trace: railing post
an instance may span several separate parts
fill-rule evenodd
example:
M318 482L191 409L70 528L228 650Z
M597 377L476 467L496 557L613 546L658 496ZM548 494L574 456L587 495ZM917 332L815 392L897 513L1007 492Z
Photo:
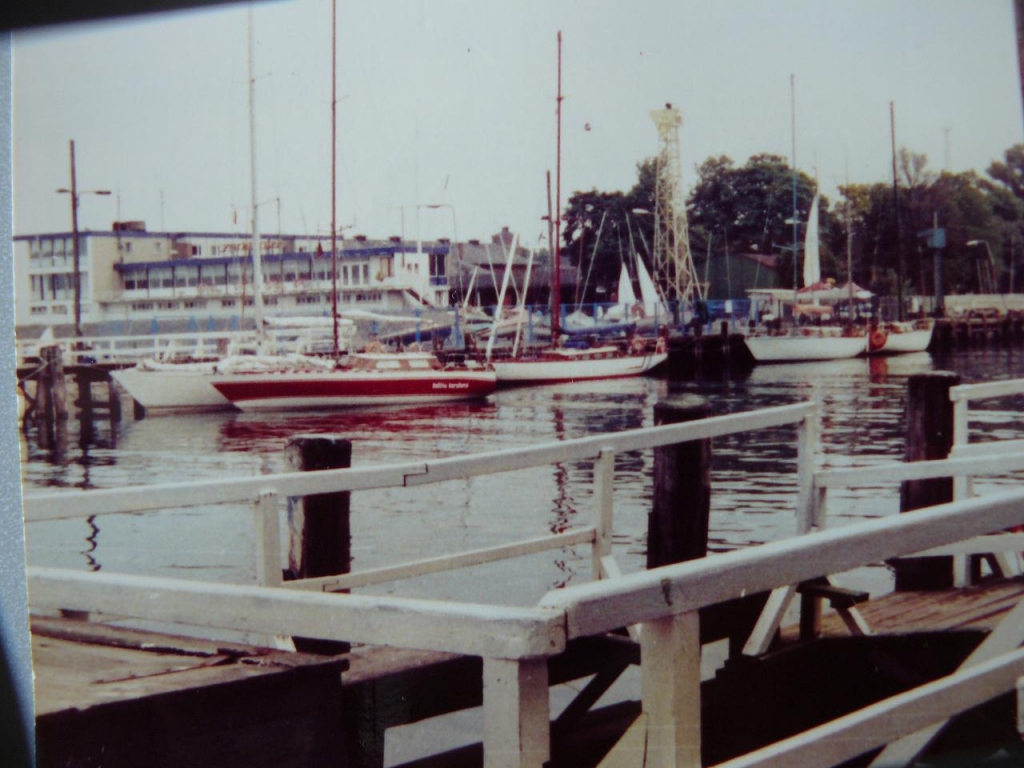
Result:
M280 586L282 582L281 559L281 544L276 493L264 492L259 494L254 504L254 518L256 553L256 581L259 586Z
M814 476L817 445L817 427L816 422L817 414L813 413L804 418L798 426L797 480L798 484L796 504L796 534L800 535L810 532L815 525L816 509L818 505L814 497Z
M699 612L691 611L647 622L642 625L641 650L642 710L646 719L647 743L645 768L699 768L701 764L701 657Z
M969 399L965 397L959 397L952 399L953 419L953 436L951 449L969 444ZM970 478L963 476L954 477L953 499L958 500L968 498L971 492Z
M542 768L550 758L550 718L549 687L547 660L543 658L514 660L485 658L483 662L483 734L484 768Z
M817 494L814 487L814 477L817 442L817 413L806 416L798 425L797 481L798 485L796 503L796 535L802 535L808 533L821 522L819 518L823 508L823 497ZM820 632L822 609L822 599L809 595L800 595L800 620L802 636L817 636Z
M612 576L606 571L605 558L611 557L614 519L613 518L613 492L615 451L610 447L603 447L594 464L595 528L596 532L592 558L593 577L595 580Z
M908 387L906 462L948 458L953 443L954 419L949 390L960 383L960 376L950 371L909 376ZM952 557L939 557L899 559L893 562L895 570L895 586L897 590L940 589L951 587L954 583ZM951 477L924 480L906 481L901 485L900 510L905 512L947 502L953 500L953 485Z
M652 568L706 556L710 503L711 439L705 439L654 448L654 489L653 510L649 517L647 567ZM671 424L707 418L712 411L704 397L684 396L656 403L654 411L655 425Z

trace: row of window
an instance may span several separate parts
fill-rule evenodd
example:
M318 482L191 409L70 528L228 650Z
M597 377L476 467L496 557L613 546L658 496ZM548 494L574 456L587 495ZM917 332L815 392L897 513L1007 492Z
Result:
M55 273L46 275L30 275L30 295L33 300L42 301L74 299L74 278L72 273ZM88 274L82 273L79 278L83 296L88 296Z

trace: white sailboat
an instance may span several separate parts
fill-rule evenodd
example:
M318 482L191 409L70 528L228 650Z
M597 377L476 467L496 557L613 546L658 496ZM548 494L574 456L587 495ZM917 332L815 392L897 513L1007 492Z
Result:
M546 384L644 375L663 363L668 357L663 338L652 343L636 338L632 339L624 349L614 343L595 347L585 346L561 347L559 296L561 287L559 278L560 250L560 184L559 180L555 211L554 263L552 291L552 345L539 351L535 350L508 359L492 355L492 349L489 344L487 359L493 365L499 385ZM556 166L556 178L560 179L561 149L560 145L562 92L561 85L561 31L558 35L558 84L557 107L558 135ZM510 265L506 270L506 278L510 270Z
M852 358L866 351L867 339L863 332L854 328L831 325L808 324L791 329L765 330L746 336L745 343L756 362L792 362L830 360ZM805 287L820 284L819 225L819 196L815 193L805 229L803 275ZM798 239L796 235L797 205L797 172L795 152L795 113L794 109L793 128L793 219L794 223L793 258L798 258ZM798 304L799 292L794 284L793 295L794 318L798 317L802 310ZM804 314L816 315L815 301L812 297L812 306L803 310Z
M434 355L422 353L349 354L342 357L341 330L355 328L351 320L340 318L337 305L335 225L335 154L332 147L332 259L335 263L332 313L333 347L331 356L284 355L268 349L262 311L262 285L263 281L258 220L253 61L253 28L250 8L249 41L249 110L251 143L252 253L254 269L254 302L259 341L256 355L231 357L199 364L179 363L147 363L115 374L115 378L144 408L162 412L177 410L205 410L234 407L244 410L298 410L356 406L372 404L435 403L486 397L496 388L495 372L478 364L442 365ZM335 81L332 75L332 140L336 115ZM335 52L335 26L332 22L332 52Z
M213 387L213 383L219 367L240 369L252 365L259 367L262 361L255 359L268 353L263 314L263 279L257 197L255 112L254 40L252 9L250 5L248 25L248 100L250 143L251 201L252 211L250 253L253 264L253 281L254 287L253 306L257 336L255 356L240 356L237 360L233 355L215 360L168 360L148 359L131 368L112 372L112 377L139 404L149 412L200 411L231 409L231 403Z

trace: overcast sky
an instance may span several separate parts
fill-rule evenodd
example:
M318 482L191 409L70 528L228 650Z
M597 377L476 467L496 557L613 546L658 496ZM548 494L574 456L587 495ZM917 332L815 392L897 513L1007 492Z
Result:
M446 206L419 211L422 237L486 238L506 225L536 244L547 207L545 172L555 170L557 31L563 34L562 200L580 189L627 190L636 180L636 163L658 152L658 137L648 112L670 101L682 110L683 186L693 185L696 166L710 156L728 155L740 165L757 152L791 156L790 74L795 75L797 166L819 177L826 194L841 182L891 181L890 102L895 102L897 144L928 156L932 170L983 170L1024 136L1011 0L719 0L419 0L339 0L338 5L338 219L348 233L382 237L416 234L417 204ZM69 198L54 191L70 185L68 141L75 139L79 189L112 189L112 197L81 196L81 227L106 229L114 219L142 219L150 230L247 231L250 196L247 61L248 9L243 5L21 33L14 37L15 234L70 230ZM330 225L330 116L331 4L325 0L260 3L254 10L258 192L262 232L327 233Z

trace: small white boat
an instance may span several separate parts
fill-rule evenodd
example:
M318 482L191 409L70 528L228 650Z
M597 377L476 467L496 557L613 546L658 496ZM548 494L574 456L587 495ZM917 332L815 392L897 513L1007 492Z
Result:
M499 358L492 361L499 385L549 384L600 379L620 378L644 375L652 371L667 359L667 353L660 347L650 352L642 350L624 352L614 345L583 349L561 348L544 349L535 354L504 360Z
M867 340L864 334L850 335L841 328L835 327L798 328L782 334L750 334L744 340L755 362L798 362L845 359L855 357L866 350Z
M311 365L302 370L293 364L266 370L248 370L214 376L210 384L236 408L245 411L286 411L331 409L375 405L387 406L446 402L485 398L494 392L497 379L493 368L472 361L459 365L442 365L433 354L424 352L355 353L339 364Z
M867 353L871 355L885 355L921 352L926 351L930 345L934 328L934 322L925 320L908 323L887 323L873 330L869 335Z

